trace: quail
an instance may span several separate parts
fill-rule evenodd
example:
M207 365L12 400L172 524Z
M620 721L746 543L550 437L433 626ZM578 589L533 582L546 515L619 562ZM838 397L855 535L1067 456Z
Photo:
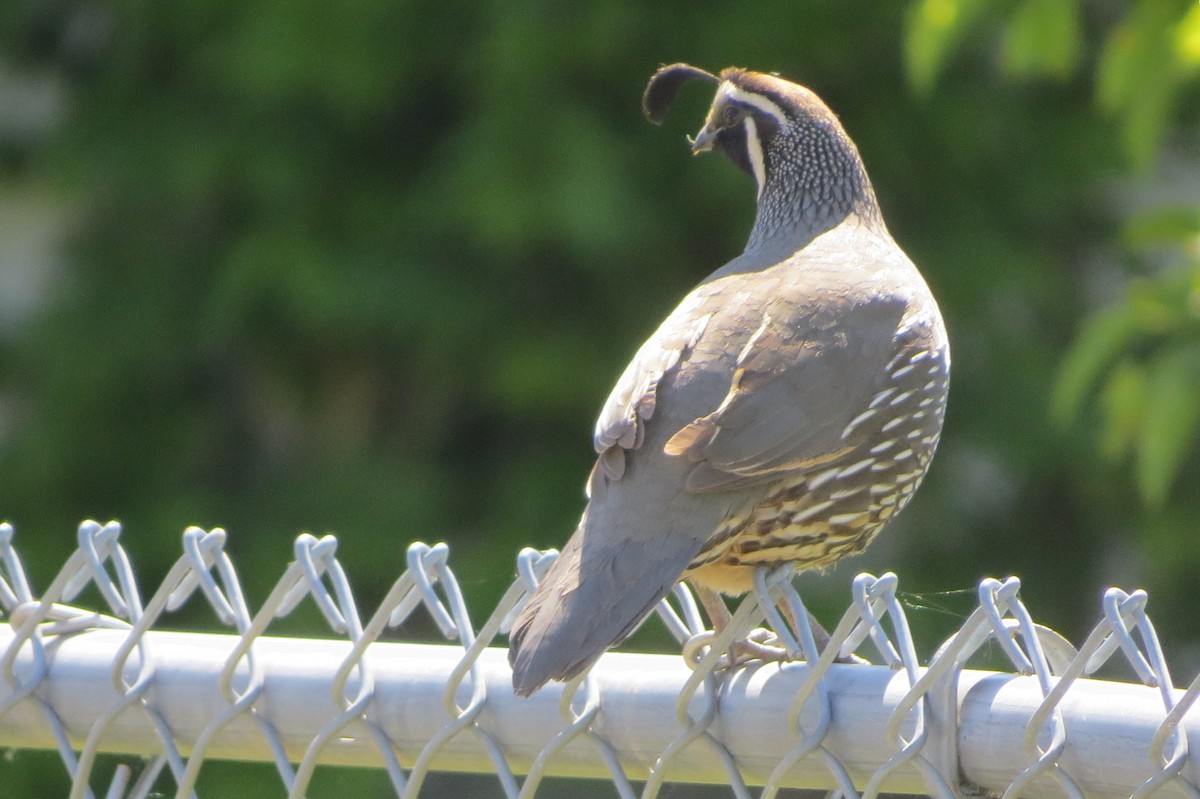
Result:
M683 63L662 67L651 77L642 99L648 120L659 125L682 85L698 78L717 87L703 127L691 143L693 153L720 151L755 180L758 210L744 251L701 282L638 350L603 406L593 434L597 459L587 484L588 503L574 533L513 624L509 653L515 692L527 696L551 680L570 680L631 633L678 581L686 579L706 597L749 591L755 567L794 563L798 570L824 567L861 550L910 500L927 470L940 437L948 390L950 350L940 311L921 274L888 233L858 151L831 110L811 90L771 74L729 67L716 76Z

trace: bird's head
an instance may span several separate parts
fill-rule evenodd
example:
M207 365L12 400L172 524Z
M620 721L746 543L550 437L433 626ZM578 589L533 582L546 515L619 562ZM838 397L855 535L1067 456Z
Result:
M760 204L766 199L776 204L833 205L834 215L856 209L849 207L860 200L872 205L875 200L855 147L830 108L810 89L774 75L730 67L716 75L686 64L674 64L660 68L650 79L643 96L643 112L652 123L660 125L682 84L699 79L716 86L715 95L701 130L690 140L693 154L718 150L755 179Z

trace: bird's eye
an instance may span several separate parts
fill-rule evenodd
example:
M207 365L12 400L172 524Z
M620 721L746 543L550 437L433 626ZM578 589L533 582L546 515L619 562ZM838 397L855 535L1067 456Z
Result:
M728 125L732 125L737 123L743 118L744 114L743 110L739 107L734 105L727 105L722 112L724 122Z

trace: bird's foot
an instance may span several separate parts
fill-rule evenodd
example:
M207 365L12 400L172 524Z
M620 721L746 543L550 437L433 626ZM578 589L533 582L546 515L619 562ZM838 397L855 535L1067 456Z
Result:
M719 667L729 669L737 668L752 661L768 662L785 662L801 659L792 656L785 648L779 645L779 638L770 630L763 628L755 628L743 639L732 642L728 652L719 662Z
M797 662L807 660L802 654L793 655L780 643L780 639L773 631L763 628L756 628L749 633L746 638L732 642L728 652L719 660L719 668L732 670L751 662L772 663ZM834 662L840 664L849 664L870 665L870 661L852 653L848 655L835 658Z

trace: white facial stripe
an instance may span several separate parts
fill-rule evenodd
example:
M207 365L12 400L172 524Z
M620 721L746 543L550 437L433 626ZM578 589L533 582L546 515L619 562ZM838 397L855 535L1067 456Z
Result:
M762 95L743 91L728 82L724 82L721 87L718 94L730 100L753 107L761 112L770 116L782 127L788 123L787 117L779 105Z
M761 196L765 181L765 166L762 146L757 131L757 126L752 116L746 116L744 120L746 144L748 157L753 171L757 186L757 196Z

